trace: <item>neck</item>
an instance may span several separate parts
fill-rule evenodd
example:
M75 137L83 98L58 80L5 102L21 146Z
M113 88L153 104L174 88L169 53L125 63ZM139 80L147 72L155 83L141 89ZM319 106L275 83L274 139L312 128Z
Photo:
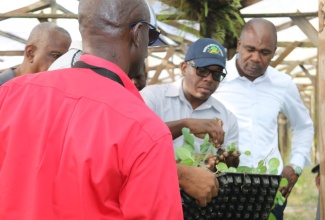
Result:
M256 77L245 74L244 72L240 67L237 60L236 61L236 67L238 72L241 77L245 77L249 80L253 82L253 81L259 77L259 76Z

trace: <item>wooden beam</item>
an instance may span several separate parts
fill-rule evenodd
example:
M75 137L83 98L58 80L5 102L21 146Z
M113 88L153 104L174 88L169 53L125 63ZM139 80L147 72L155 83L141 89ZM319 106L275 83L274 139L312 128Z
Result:
M0 14L0 21L2 17L3 19L10 18L36 18L45 19L43 18L50 19L48 18L57 19L61 19L59 18L66 19L77 19L78 17L78 15L76 14L41 14L23 13L3 13L5 14Z
M309 42L305 41L301 41L299 45L296 47L307 48L314 48L316 47L312 42L308 41ZM288 42L289 41L285 42L279 42L277 43L277 47L286 47L291 46L289 45L293 43L292 42Z
M0 56L22 56L24 55L24 51L0 51Z
M0 30L0 35L8 38L19 42L23 44L26 44L27 40L24 39L10 33L6 32Z
M149 83L149 85L156 84L158 83L158 80L161 73L164 69L168 63L169 58L172 57L175 51L174 47L172 46L170 46L165 56L162 60L161 64L158 66L154 75L151 79Z
M317 46L319 45L318 40L318 34L317 30L313 27L307 19L303 17L290 17L295 24L299 27L310 40L315 46Z
M278 57L278 58L270 64L272 65L270 66L275 67L282 62L285 58L286 57L301 43L296 41L294 42L293 42L287 47L286 48Z
M276 13L264 14L260 14L254 13L256 14L241 14L241 17L244 18L262 18L260 17L267 18L284 17L317 17L318 13L319 12L312 12L302 13L299 12L295 13Z
M291 27L295 25L293 22L294 21L290 21L286 22L280 25L276 26L277 32L282 31L280 30L284 30ZM310 20L314 18L315 17L306 17L306 19Z
M300 66L300 67L308 78L309 78L314 86L315 86L315 77L311 75L309 71L305 68L303 64L298 65Z
M24 13L33 12L41 10L50 6L50 3L42 1L41 1L34 3L30 5L17 9L0 15L4 15L1 17L0 16L0 21L12 17L5 16L7 14L17 14Z
M286 68L286 73L289 74L302 62L298 60L299 61L293 61L291 65Z
M325 75L325 29L324 31L325 23L325 0L319 0L319 12L318 16L319 20L319 30L318 37L319 41L318 66L316 89L315 88L316 96L316 104L317 114L315 122L316 131L317 137L317 146L319 150L320 162L320 206L320 219L325 219L325 140L324 142L325 134Z

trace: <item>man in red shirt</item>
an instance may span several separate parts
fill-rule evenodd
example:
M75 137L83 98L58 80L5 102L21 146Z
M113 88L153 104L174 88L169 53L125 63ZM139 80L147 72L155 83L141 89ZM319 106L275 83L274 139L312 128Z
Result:
M130 71L139 71L147 54L147 46L155 41L159 35L156 29L149 25L149 13L147 3L143 0L100 0L94 1L80 0L79 9L79 21L84 53L79 61L85 62L79 67L39 73L15 78L0 87L0 219L35 220L70 219L75 220L118 219L178 220L183 218L175 163L172 144L172 137L166 125L146 106L136 88L127 75Z

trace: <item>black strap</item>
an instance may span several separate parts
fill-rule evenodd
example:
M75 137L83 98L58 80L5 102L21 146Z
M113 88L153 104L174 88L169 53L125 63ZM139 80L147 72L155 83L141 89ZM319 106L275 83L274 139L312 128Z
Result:
M112 80L117 82L123 86L125 86L124 85L120 77L115 73L111 71L104 68L99 67L90 65L86 63L81 61L77 61L72 67L73 68L86 68L90 69L99 74L103 76L111 79Z

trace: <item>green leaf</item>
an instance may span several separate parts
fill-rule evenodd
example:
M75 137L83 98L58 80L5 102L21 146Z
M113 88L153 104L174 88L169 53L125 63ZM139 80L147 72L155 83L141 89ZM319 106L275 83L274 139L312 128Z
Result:
M216 165L218 166L216 166L218 171L223 172L227 172L228 171L228 167L225 163L221 162Z
M278 169L273 169L275 170L271 170L270 173L271 174L277 175L278 173Z
M208 6L208 2L206 0L204 3L204 14L206 18L208 15L208 8L209 10Z
M276 218L273 213L270 213L268 217L268 220L276 220Z
M258 167L260 167L264 165L264 160L260 160L258 163Z
M237 167L237 172L240 173L250 173L252 169L252 168L245 166L241 166Z
M188 158L188 159L181 160L180 163L181 164L188 165L189 166L193 166L193 160Z
M244 153L246 156L250 156L251 154L251 152L250 151L245 151Z
M271 170L275 170L276 169L280 166L280 162L279 159L275 158L271 158L268 162L268 164Z
M194 139L193 135L190 134L190 132L189 128L184 127L183 129L182 127L182 134L183 134L185 139L185 143L189 144L193 146L194 146Z
M288 180L285 178L281 178L281 180L279 186L282 187L286 187L288 184Z
M250 173L254 174L258 174L259 172L260 171L256 168L252 168L250 172Z
M231 172L236 173L237 171L238 170L234 167L230 167L228 170L228 172Z
M193 156L189 150L185 148L179 147L175 149L176 153L179 159L180 158L182 160L191 159L193 162L193 159L194 161Z
M209 156L209 154L208 154L204 155L204 156L202 161L205 162Z
M278 198L278 204L282 206L283 205L285 201L285 197L283 197L282 194L280 198Z
M209 138L210 138L208 133L207 133L204 138L204 143L203 141L204 144L209 143Z
M211 146L211 144L209 143L204 143L200 145L200 153L203 154L207 152Z
M258 172L261 174L265 174L267 171L267 167L266 166L262 166L258 168Z
M194 146L189 144L185 143L182 147L189 150L193 155L195 150Z

